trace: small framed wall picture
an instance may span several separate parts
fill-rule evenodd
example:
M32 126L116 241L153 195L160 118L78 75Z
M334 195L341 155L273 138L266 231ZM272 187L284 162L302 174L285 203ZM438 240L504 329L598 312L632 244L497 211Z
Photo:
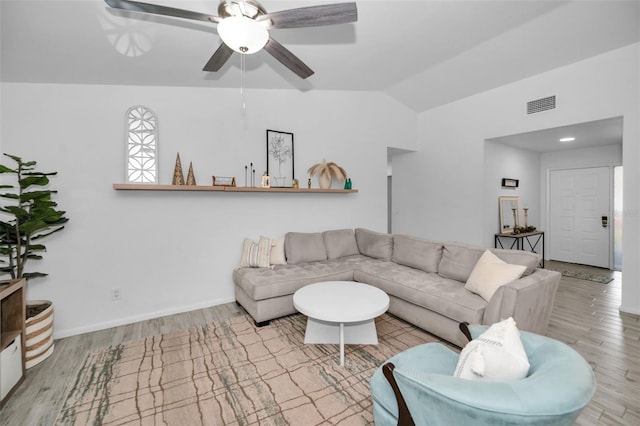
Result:
M502 178L502 187L507 188L517 188L519 185L519 181L518 179L506 178Z
M294 137L293 133L284 132L272 130L266 130L267 173L270 178L271 187L292 187L294 177Z

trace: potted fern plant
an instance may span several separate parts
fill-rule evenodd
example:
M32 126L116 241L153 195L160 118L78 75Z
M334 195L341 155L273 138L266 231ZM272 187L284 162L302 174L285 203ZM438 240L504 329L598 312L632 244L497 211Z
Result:
M47 173L36 171L36 161L24 161L15 155L3 154L16 164L12 167L0 165L0 174L8 176L8 179L3 179L0 188L5 191L0 196L4 201L0 207L0 272L9 274L12 280L23 278L29 282L33 279L48 275L41 272L27 272L26 267L27 261L42 259L42 253L46 251L46 247L40 241L46 237L63 229L67 219L64 211L57 210L57 204L51 198L57 191L48 189L49 177L58 173L56 172ZM53 351L53 304L49 301L27 302L25 353L27 368L32 367L48 357Z

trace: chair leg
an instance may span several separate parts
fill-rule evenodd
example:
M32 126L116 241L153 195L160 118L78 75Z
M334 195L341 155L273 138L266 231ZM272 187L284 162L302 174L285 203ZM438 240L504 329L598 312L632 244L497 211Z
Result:
M393 363L385 363L382 368L383 374L391 386L397 400L399 416L398 417L398 426L416 426L409 411L405 401L395 379L393 375L393 371L395 367Z
M460 323L459 324L459 328L468 340L469 341L473 340L472 339L472 337L468 327L468 323L466 322L462 322Z

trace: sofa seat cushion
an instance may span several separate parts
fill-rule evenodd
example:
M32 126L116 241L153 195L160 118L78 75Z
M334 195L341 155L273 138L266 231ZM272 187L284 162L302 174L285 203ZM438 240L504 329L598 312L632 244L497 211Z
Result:
M435 273L428 273L391 262L365 263L359 266L354 275L355 280L376 286L388 294L425 308L447 317L457 322L481 323L487 302L481 297L466 290L463 283L443 277Z
M238 268L233 273L233 282L240 287L255 301L292 294L304 285L324 281L353 281L353 272L359 264L366 264L373 260L365 256L355 255L337 259L297 264L277 265L272 269Z

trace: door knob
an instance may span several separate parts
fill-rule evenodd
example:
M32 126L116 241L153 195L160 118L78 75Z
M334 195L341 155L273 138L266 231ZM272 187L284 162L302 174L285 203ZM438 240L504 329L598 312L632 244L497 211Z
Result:
M602 215L601 218L601 223L603 228L606 228L608 225L608 215Z

